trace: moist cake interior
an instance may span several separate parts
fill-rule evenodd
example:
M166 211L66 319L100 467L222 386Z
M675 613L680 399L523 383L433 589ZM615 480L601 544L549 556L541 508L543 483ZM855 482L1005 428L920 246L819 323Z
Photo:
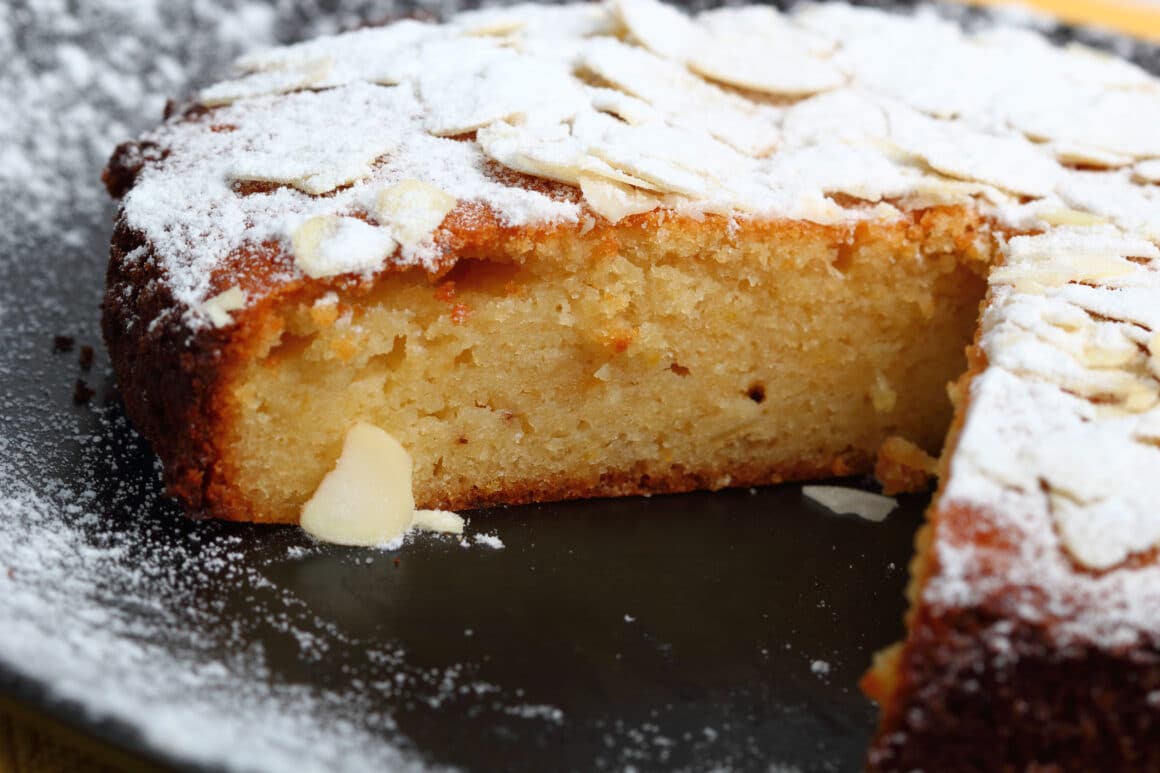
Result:
M986 222L958 207L921 211L892 223L829 226L783 222L737 224L712 215L693 224L670 213L636 216L620 222L551 228L506 239L502 234L469 248L451 273L434 282L422 271L401 272L382 279L367 291L315 293L281 305L226 391L235 429L224 458L255 505L248 518L292 522L337 458L345 429L365 420L392 434L415 458L414 492L419 507L466 508L490 503L742 485L867 472L882 441L898 434L937 455L952 413L945 387L965 369L964 349L975 328L988 266L998 252Z

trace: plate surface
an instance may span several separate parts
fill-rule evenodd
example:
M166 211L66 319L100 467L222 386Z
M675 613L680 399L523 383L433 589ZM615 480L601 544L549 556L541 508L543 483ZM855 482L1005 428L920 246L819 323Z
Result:
M0 695L155 764L180 768L349 769L419 766L528 770L655 768L848 770L859 768L875 714L855 685L874 651L900 637L907 563L925 499L912 496L882 525L834 515L802 499L799 486L498 509L471 515L467 540L424 536L394 552L314 545L297 530L189 521L162 494L153 457L123 417L97 327L111 212L95 181L112 142L149 123L161 106L150 94L182 91L187 77L204 80L241 48L383 16L371 6L280 3L278 13L260 4L219 0L189 11L105 1L63 15L38 2L18 3L0 16L0 53L19 70L0 93L0 125L0 145L18 147L29 168L0 173L0 319ZM96 351L90 368L82 363L85 346ZM1154 50L1139 48L1137 57L1156 62Z

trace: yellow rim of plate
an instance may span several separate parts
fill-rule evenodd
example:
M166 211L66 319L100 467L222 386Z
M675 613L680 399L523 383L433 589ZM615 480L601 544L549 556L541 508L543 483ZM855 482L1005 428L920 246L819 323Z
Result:
M1152 0L1017 0L966 0L971 4L989 6L1007 5L1027 7L1050 14L1068 23L1098 26L1135 37L1160 43L1160 4Z

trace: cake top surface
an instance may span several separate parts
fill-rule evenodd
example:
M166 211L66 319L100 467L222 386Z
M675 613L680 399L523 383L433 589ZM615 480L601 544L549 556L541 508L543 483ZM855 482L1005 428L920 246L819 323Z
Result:
M169 120L132 149L142 169L122 199L123 223L147 237L189 331L228 326L255 295L222 277L226 255L262 249L287 281L367 276L403 267L438 272L446 256L445 223L484 215L512 227L613 221L657 210L745 219L796 219L837 226L902 217L911 208L965 203L989 215L1007 234L1004 265L993 272L981 343L990 365L973 384L972 401L944 499L992 514L1017 540L987 548L968 538L939 542L940 573L925 591L932 604L970 604L1015 584L1032 595L1011 597L1017 614L1044 621L1067 620L1063 634L1116 645L1144 633L1160 640L1160 510L1154 507L1160 458L1160 127L1160 81L1126 62L1086 48L1054 46L1033 31L991 25L970 32L927 11L907 16L839 4L803 5L786 14L765 6L718 9L691 16L652 0L615 0L601 4L496 8L462 14L443 24L405 21L253 54L237 62L238 78L202 90L199 109Z
M284 266L286 276L325 278L413 265L436 271L444 254L438 227L448 213L485 209L503 224L577 223L596 216L614 220L660 208L738 218L789 218L828 224L899 216L899 209L969 201L1021 231L1075 220L1074 210L1094 212L1133 232L1160 238L1160 132L1160 82L1134 65L1084 47L1056 47L1033 31L992 25L970 33L928 11L908 16L838 4L803 5L787 15L767 6L722 8L691 16L653 0L613 0L603 4L523 5L464 13L441 25L408 20L252 54L236 62L238 78L205 88L197 99L212 110L170 120L146 138L165 153L141 149L146 165L123 201L124 221L150 239L191 328L229 322L229 310L248 300L242 292L221 300L213 272L231 252L271 243L295 258ZM529 187L529 176L549 184Z

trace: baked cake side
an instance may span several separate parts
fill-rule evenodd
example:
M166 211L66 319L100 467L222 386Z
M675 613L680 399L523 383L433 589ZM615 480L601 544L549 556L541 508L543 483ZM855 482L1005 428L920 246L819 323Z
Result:
M364 287L308 280L248 309L215 342L219 357L211 362L188 358L189 371L136 356L114 314L107 321L108 338L134 423L153 430L180 495L219 517L292 522L338 456L345 430L357 421L369 421L397 438L415 458L414 486L418 507L468 508L488 504L757 484L867 472L884 439L901 434L937 454L950 411L944 385L965 367L961 348L974 325L994 242L986 222L962 209L930 209L886 225L835 226L782 222L730 226L722 217L693 220L662 214L638 215L618 223L533 230L446 229L463 256L437 279L421 271L397 272ZM168 451L164 444L190 442L160 429L193 425L201 445ZM169 379L168 394L150 408L142 404L158 379ZM110 277L111 298L140 283L140 276Z

